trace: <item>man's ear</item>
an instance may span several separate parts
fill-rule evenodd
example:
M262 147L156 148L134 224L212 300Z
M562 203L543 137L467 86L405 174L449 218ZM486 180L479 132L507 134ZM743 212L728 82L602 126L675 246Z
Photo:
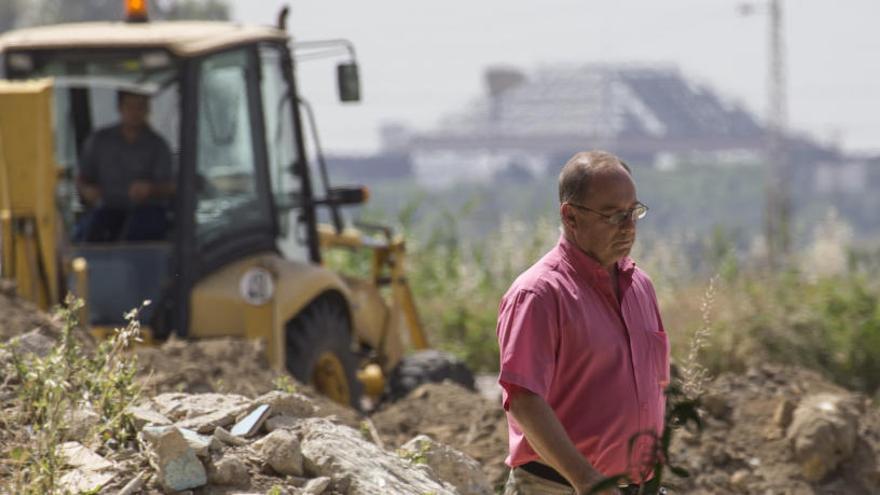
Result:
M572 207L566 204L562 204L560 207L560 216L564 224L568 227L572 229L576 227L576 217Z

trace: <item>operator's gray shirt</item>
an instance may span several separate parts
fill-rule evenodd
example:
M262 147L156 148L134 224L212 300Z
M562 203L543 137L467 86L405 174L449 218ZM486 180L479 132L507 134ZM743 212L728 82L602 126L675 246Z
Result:
M134 143L129 143L124 138L119 124L97 130L86 141L80 161L80 175L85 182L99 186L102 194L102 205L113 208L127 208L131 205L128 196L128 190L133 181L167 182L172 180L171 152L165 140L149 127L145 127ZM163 204L153 199L153 204Z

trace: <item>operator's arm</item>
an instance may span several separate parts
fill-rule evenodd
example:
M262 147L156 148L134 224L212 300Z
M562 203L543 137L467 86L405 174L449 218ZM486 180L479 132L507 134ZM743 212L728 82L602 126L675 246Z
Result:
M141 203L149 199L165 199L173 196L176 192L176 184L173 180L172 166L171 161L172 161L170 149L164 139L155 134L154 147L153 175L152 180L137 180L132 183L129 188L129 197L131 201L137 204Z
M79 169L76 181L77 189L81 200L87 207L95 207L100 201L102 197L102 193L101 189L97 183L98 169L98 159L95 141L97 138L93 135L88 138L84 144L82 155L79 164Z
M592 486L603 479L602 474L597 471L576 448L551 408L543 398L526 389L518 387L509 398L509 410L518 423L530 445L545 463L553 467L569 481L578 495L588 493Z

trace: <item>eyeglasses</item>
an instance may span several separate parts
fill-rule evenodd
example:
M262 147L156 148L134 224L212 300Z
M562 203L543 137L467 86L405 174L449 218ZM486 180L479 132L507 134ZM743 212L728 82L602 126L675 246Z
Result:
M610 215L575 203L567 202L567 204L579 209L588 211L603 217L606 222L612 225L619 225L628 218L632 218L634 221L643 219L646 215L648 211L648 207L642 203L638 203L633 207L627 210L618 212Z

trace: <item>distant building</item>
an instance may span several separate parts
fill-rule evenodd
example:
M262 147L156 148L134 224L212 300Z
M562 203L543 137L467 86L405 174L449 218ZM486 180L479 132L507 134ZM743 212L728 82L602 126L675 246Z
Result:
M486 74L487 94L469 105L464 111L447 115L435 130L411 136L407 147L416 177L427 185L440 186L460 180L493 180L499 177L522 179L555 171L576 150L595 148L611 150L632 164L669 168L683 161L741 164L761 162L766 138L762 125L746 110L717 96L712 90L687 80L673 66L650 66L595 64L582 66L555 66L542 68L529 75L512 68L489 69ZM839 160L838 152L820 146L807 139L791 137L789 147L792 164L834 163Z

